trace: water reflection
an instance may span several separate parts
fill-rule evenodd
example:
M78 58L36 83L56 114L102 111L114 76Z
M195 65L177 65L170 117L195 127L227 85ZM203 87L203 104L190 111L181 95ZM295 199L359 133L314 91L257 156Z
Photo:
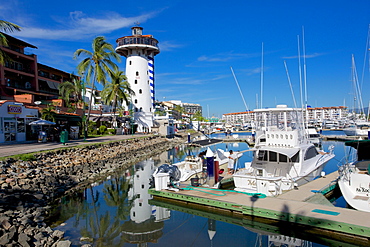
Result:
M80 246L88 242L94 246L148 246L156 244L160 246L277 246L280 240L282 245L289 245L285 242L289 240L293 246L322 246L307 240L316 239L313 235L294 232L295 228L283 233L281 227L256 221L252 217L239 219L227 214L204 212L196 208L185 207L152 200L152 196L147 193L150 185L150 177L154 170L163 163L171 163L181 161L189 154L195 155L206 148L188 148L181 146L147 160L138 163L129 169L117 172L114 176L81 192L76 193L63 199L56 209L55 229L65 230L65 238L71 240L74 246ZM209 147L213 150L220 149L240 151L248 149L247 143L222 143ZM326 166L327 173L336 170L339 162L344 155L338 154L338 150L343 148L343 144L339 143L335 146L336 160ZM253 158L247 151L240 160L241 165ZM329 240L325 240L325 245L333 245ZM324 148L331 144L324 142Z

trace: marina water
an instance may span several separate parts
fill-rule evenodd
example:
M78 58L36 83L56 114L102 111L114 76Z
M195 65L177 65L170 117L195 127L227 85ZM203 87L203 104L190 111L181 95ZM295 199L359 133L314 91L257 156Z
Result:
M71 241L73 246L79 246L89 243L93 246L219 246L287 246L288 242L292 246L335 246L338 242L332 243L330 239L322 240L301 232L294 232L294 229L287 229L282 232L269 232L262 229L270 226L261 226L252 222L240 226L236 220L205 214L183 208L168 209L172 205L152 205L154 204L147 192L150 185L150 177L156 167L164 163L173 163L183 160L186 155L196 155L207 148L187 148L185 146L173 149L158 156L138 163L126 170L117 171L116 174L99 183L92 184L90 188L62 199L54 208L53 228L65 231L65 238ZM327 152L329 145L334 145L334 150L336 157L328 162L324 169L327 174L336 171L345 158L348 149L343 142L329 141L323 141L323 147ZM220 143L209 147L213 151L219 148L226 150L241 151L248 149L248 145L244 142L236 143ZM243 167L244 163L252 160L252 152L245 152L237 164L239 167ZM340 197L333 204L338 207L346 207L346 202ZM323 135L339 135L344 133L338 131L326 131ZM221 137L224 133L212 135L214 138ZM248 135L251 133L237 133L241 135Z

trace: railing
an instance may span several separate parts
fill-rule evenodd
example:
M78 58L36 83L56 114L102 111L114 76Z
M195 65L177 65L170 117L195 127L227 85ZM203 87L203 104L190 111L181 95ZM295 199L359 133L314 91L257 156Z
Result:
M148 45L156 47L158 47L158 41L152 38L146 37L128 37L126 38L122 38L117 42L117 46L120 46L132 44L141 44Z
M10 87L16 88L19 89L24 89L32 91L36 90L35 89L29 82L13 81L7 81L7 86Z

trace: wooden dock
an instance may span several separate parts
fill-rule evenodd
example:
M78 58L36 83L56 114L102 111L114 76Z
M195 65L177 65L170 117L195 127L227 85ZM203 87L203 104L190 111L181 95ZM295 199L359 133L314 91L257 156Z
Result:
M335 207L327 203L323 204L314 198L319 194L323 194L335 185L338 174L335 172L322 178L317 179L298 188L298 190L293 190L276 197L266 197L264 198L234 191L224 190L213 190L209 188L199 187L183 188L177 191L164 190L158 191L150 188L149 193L153 195L155 201L160 201L185 207L195 207L209 213L226 214L237 220L251 217L258 222L268 222L273 225L286 224L295 229L301 229L307 232L314 232L317 236L321 236L327 238L360 246L370 246L370 228L369 213L343 208Z

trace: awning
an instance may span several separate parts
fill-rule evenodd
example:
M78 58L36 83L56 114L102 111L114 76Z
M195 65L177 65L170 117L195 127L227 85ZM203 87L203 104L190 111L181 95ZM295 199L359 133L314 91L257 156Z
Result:
M272 151L274 152L283 154L291 158L296 154L298 153L300 149L298 148L283 148L267 147L262 147L264 148L257 149L253 149L254 151L261 150Z
M51 89L57 89L58 91L60 83L55 82L51 81L46 81L48 85Z

